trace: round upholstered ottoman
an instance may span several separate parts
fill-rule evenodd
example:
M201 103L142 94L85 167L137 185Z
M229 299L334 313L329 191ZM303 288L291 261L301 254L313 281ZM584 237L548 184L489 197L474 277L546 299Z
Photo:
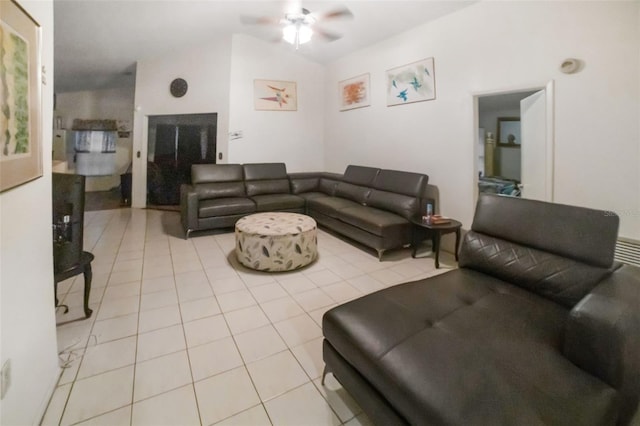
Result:
M317 225L313 218L301 214L280 212L272 212L270 213L259 213L246 216L238 220L235 225L236 253L238 261L248 268L264 271L288 271L300 268L312 262L317 256Z

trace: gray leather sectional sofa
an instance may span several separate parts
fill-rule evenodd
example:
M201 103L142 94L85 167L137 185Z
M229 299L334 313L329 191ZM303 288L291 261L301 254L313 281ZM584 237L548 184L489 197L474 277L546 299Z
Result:
M327 312L323 318L325 374L331 371L377 425L632 425L640 396L640 268L613 262L619 217L601 211L481 193L471 230L466 234L460 252L459 268L430 278L391 287L343 304Z
M426 205L425 194L429 176L422 174L351 165L347 167L343 175L324 172L287 174L285 163L257 163L253 164L205 164L192 166L192 184L181 187L181 219L186 238L194 231L232 227L239 218L252 213L267 211L284 211L305 213L313 217L319 224L376 250L380 259L385 250L401 247L411 243L411 230L410 217L422 213Z

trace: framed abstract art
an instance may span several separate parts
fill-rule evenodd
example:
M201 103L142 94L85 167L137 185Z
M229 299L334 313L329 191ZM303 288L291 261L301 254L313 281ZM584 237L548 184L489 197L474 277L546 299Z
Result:
M262 80L256 79L254 82L254 105L256 110L281 111L297 111L297 87L295 82L267 80Z
M42 176L41 105L40 38L40 27L15 1L0 1L0 62L0 84L3 89L0 98L0 192L7 190Z
M387 106L391 106L411 103L431 100L435 99L435 83L434 62L434 58L428 58L416 62L398 67L387 71Z
M343 111L370 106L370 76L368 73L339 82L340 111Z

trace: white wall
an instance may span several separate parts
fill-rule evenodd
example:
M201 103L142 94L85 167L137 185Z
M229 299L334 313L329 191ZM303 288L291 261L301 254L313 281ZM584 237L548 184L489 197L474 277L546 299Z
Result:
M128 121L130 128L133 126L134 88L119 88L103 90L59 93L56 96L56 108L54 115L62 118L62 128L71 129L74 119L107 119ZM116 145L116 172L113 176L87 177L86 184L86 191L104 191L117 187L120 183L120 174L124 173L131 163L132 143L133 139L131 136L126 138L117 138Z
M223 154L223 159L217 162L227 162L227 150L229 114L229 77L231 58L231 36L217 36L214 41L188 47L181 51L168 52L165 57L142 59L137 63L136 78L134 124L133 159L133 180L132 207L144 207L146 203L146 172L148 116L170 114L217 113L217 152ZM184 78L188 84L188 90L185 96L176 99L169 93L169 84L176 78ZM139 159L136 154L138 150L141 154Z
M462 219L465 228L470 225L474 209L473 147L478 133L473 122L473 95L544 86L549 80L555 80L555 201L564 203L618 211L621 215L621 236L640 239L640 105L640 35L639 2L601 2L481 2L336 61L328 67L326 81L325 166L329 171L342 171L347 164L355 163L428 173L431 183L439 186L441 213ZM385 70L428 57L435 57L436 100L393 107L385 107ZM338 112L337 81L367 72L371 73L372 107L344 112ZM567 56L584 60L585 68L579 73L567 76L559 71L559 65Z
M289 50L280 46L243 35L234 35L232 53L230 107L230 132L242 131L244 137L229 142L229 162L238 163L263 162L285 162L289 172L323 170L324 112L324 67L295 53L292 46ZM298 111L258 111L254 109L253 91L254 79L280 80L297 82Z
M54 309L52 248L51 231L51 165L53 86L53 1L32 0L19 2L40 25L42 30L42 63L46 70L46 85L42 85L42 133L43 177L0 194L0 274L1 338L0 360L3 365L10 358L12 367L11 387L0 405L0 423L4 425L19 425L38 424L59 376Z

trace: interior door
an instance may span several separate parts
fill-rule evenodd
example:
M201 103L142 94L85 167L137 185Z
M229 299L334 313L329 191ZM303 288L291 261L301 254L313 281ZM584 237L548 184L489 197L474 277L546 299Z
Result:
M539 91L520 101L521 117L521 167L522 197L525 198L546 201L553 201L553 188L552 183L553 177L552 124L552 105L550 99L552 87L551 83L544 89Z

